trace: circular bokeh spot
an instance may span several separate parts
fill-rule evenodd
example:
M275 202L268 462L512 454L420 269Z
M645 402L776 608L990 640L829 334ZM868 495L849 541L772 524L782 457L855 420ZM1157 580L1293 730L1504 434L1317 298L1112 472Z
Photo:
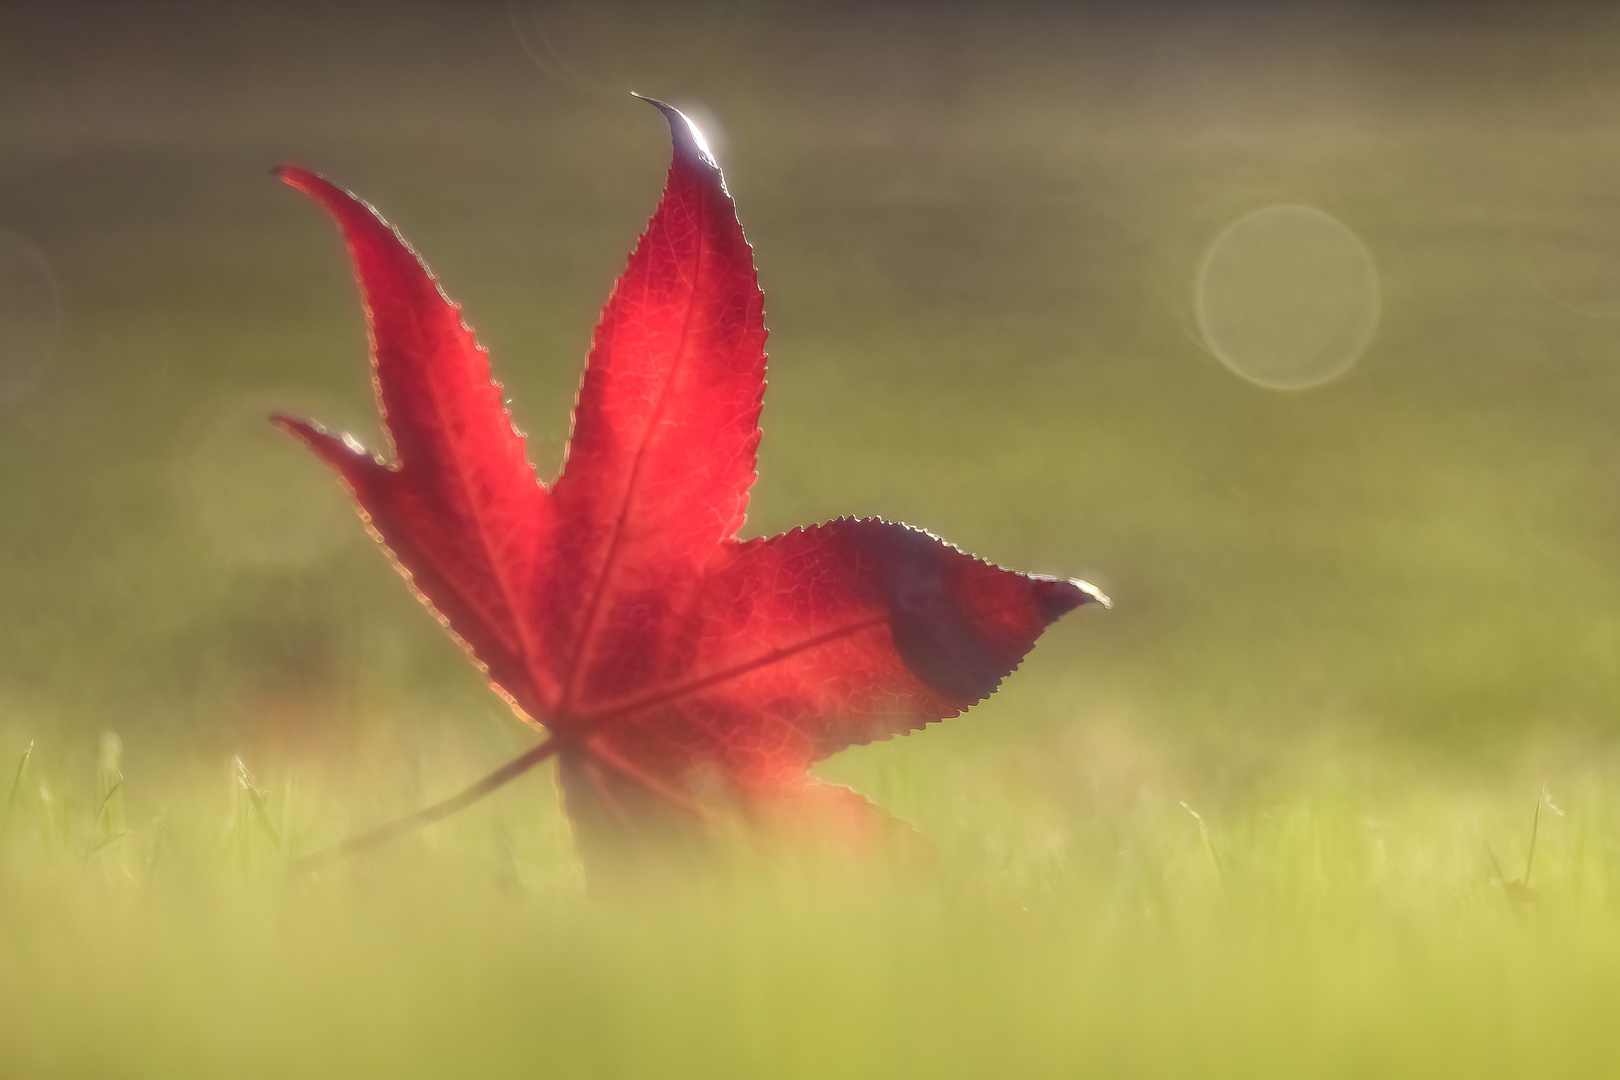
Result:
M10 405L20 401L33 390L55 349L61 322L60 298L54 278L44 257L34 245L15 233L0 228L0 405Z
M1302 205L1275 205L1253 211L1227 226L1212 243L1200 266L1195 285L1196 318L1207 348L1228 368L1251 382L1273 389L1301 389L1321 385L1344 373L1357 362L1378 329L1382 294L1377 271L1364 244L1348 227L1327 213Z

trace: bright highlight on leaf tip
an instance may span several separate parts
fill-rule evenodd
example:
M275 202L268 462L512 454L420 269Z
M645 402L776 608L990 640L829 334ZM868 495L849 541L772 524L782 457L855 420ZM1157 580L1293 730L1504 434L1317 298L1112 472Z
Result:
M1032 598L1042 617L1049 623L1088 603L1099 603L1106 608L1112 608L1112 601L1097 588L1084 580L1075 578L1066 579L1041 575L1026 575Z
M1072 578L1067 582L1082 591L1092 602L1099 603L1103 608L1111 610L1114 606L1111 598L1094 585L1084 580L1076 578Z
M647 103L661 111L669 122L673 139L678 150L692 151L705 164L717 170L719 166L701 129L681 110L661 100L632 91L631 96Z

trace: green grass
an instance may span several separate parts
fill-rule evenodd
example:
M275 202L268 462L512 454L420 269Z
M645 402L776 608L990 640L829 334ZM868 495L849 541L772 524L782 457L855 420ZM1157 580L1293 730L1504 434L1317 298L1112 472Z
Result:
M111 736L96 761L64 759L40 745L26 764L0 856L0 1042L14 1076L310 1075L921 1076L1611 1075L1612 1005L1620 986L1620 771L1609 763L1548 760L1558 812L1543 808L1529 889L1514 881L1523 874L1540 780L1527 772L1454 774L1355 753L1205 762L1245 777L1221 793L1175 755L1117 734L953 763L918 743L859 755L843 773L928 828L937 852L924 868L820 858L728 864L638 880L607 896L587 895L547 783L532 781L390 850L303 878L288 877L288 858L402 804L397 775L338 789L288 770L254 775L237 759L128 771ZM468 776L479 755L446 737L420 783L436 791ZM1085 761L1069 780L1052 761Z

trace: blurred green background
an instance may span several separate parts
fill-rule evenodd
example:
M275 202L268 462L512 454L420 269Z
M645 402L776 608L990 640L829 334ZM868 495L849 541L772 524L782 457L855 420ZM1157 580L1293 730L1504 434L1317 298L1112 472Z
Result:
M1282 858L1291 897L1311 890L1324 857L1352 877L1372 866L1359 821L1397 819L1444 840L1412 840L1402 880L1450 897L1518 870L1490 869L1482 838L1522 859L1537 785L1590 792L1590 814L1568 835L1568 879L1620 886L1612 757L1620 733L1620 14L1604 6L1343 4L809 6L717 0L701 4L41 4L0 6L0 797L33 739L31 770L12 802L42 835L77 838L74 865L113 832L107 778L126 772L128 834L142 840L122 874L150 883L163 830L215 811L252 817L265 790L281 801L266 862L455 788L530 741L385 565L324 470L263 418L273 409L308 413L378 445L361 311L340 244L321 214L267 174L283 160L318 168L378 206L416 246L477 329L548 477L559 460L595 314L660 192L669 146L660 118L626 92L635 89L686 108L709 134L755 251L766 296L771 387L749 531L762 534L842 514L883 514L1018 568L1088 577L1115 598L1050 630L1016 678L967 717L825 766L919 823L973 874L1051 897L1084 879L1086 904L1140 906L1139 872L1085 860L1171 834L1184 861L1223 851L1227 864L1244 843ZM1377 333L1344 376L1306 390L1276 391L1245 381L1206 348L1195 294L1211 246L1238 219L1277 205L1313 206L1356 236L1377 273ZM557 889L577 903L578 877L544 779L451 832L468 850L519 852L497 874L530 904ZM1358 995L1347 1008L1382 1000L1364 947L1398 965L1397 938L1350 933L1288 954ZM1612 908L1558 942L1512 952L1556 982L1574 954L1600 968L1570 999L1590 1004L1620 985L1579 941L1612 943ZM89 963L102 947L17 934L0 951L35 974ZM1453 1029L1444 1065L1518 1064L1498 1021ZM54 877L13 871L12 927L61 904ZM1300 834L1274 814L1286 790L1292 806L1323 798L1344 832ZM1177 801L1250 824L1233 850L1201 838ZM1181 976L1174 944L1082 969ZM399 855L389 880L411 892L453 841ZM527 917L460 894L447 908L526 935ZM476 978L453 960L458 922L439 914L434 978ZM1007 925L952 941L991 956ZM1294 983L1258 981L1255 1001L1292 1001ZM1462 965L1434 978L1455 989L1490 978ZM705 973L746 1008L745 975ZM601 957L576 941L570 962L595 972ZM925 929L903 939L946 964ZM277 968L273 948L231 972ZM379 920L407 935L413 908ZM1224 950L1189 963L1226 972Z
M44 5L0 15L0 217L11 262L42 258L60 301L60 332L48 363L0 412L0 690L8 713L54 729L155 731L224 748L268 738L299 744L404 713L500 713L371 550L329 479L260 423L270 408L305 410L376 443L359 303L328 223L266 175L281 160L320 168L382 208L427 258L487 344L544 476L556 468L594 315L657 196L668 152L656 116L622 92L631 87L685 104L709 127L757 254L773 337L763 462L749 529L765 533L847 512L900 517L1009 565L1090 576L1120 602L1056 627L1005 697L962 724L1016 739L1019 728L1112 721L1169 732L1297 734L1331 726L1472 748L1540 729L1611 735L1620 680L1620 440L1620 201L1620 22L1601 10L1235 6L846 8L822 14L770 4L157 7ZM1368 246L1383 287L1382 323L1360 363L1340 380L1306 392L1270 392L1237 378L1203 349L1191 302L1199 260L1224 225L1277 202L1314 205L1344 222ZM25 291L6 308L10 335L44 319Z

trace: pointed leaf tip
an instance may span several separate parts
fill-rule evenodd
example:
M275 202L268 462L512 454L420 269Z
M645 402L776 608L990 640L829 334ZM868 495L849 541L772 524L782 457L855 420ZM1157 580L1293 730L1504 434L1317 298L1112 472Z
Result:
M1068 583L1081 591L1084 595L1079 603L1094 602L1099 603L1103 608L1112 610L1113 604L1111 598L1094 585L1081 579L1069 579Z
M295 165L285 163L277 165L270 170L272 175L285 184L301 191L307 192L320 185L323 179L319 174Z
M653 106L663 113L669 125L677 154L694 159L719 172L719 166L702 132L693 121L677 108L661 100L633 92L632 96Z
M329 462L335 464L337 459L337 448L342 447L359 454L355 447L349 445L347 440L333 435L317 422L299 419L283 413L274 413L269 418L269 422L275 427L307 446Z
M337 219L347 233L347 226L343 224L341 207L350 204L360 207L371 216L382 220L376 210L349 190L335 183L322 174L296 165L283 164L271 169L272 174L283 183L316 201Z
M1080 579L1060 579L1037 577L1031 579L1037 605L1043 617L1050 622L1088 602L1100 603L1104 608L1112 608L1112 600L1093 585Z
M270 415L267 420L278 429L301 440L305 431L316 429L316 425L310 422L304 421L286 414L277 412Z

